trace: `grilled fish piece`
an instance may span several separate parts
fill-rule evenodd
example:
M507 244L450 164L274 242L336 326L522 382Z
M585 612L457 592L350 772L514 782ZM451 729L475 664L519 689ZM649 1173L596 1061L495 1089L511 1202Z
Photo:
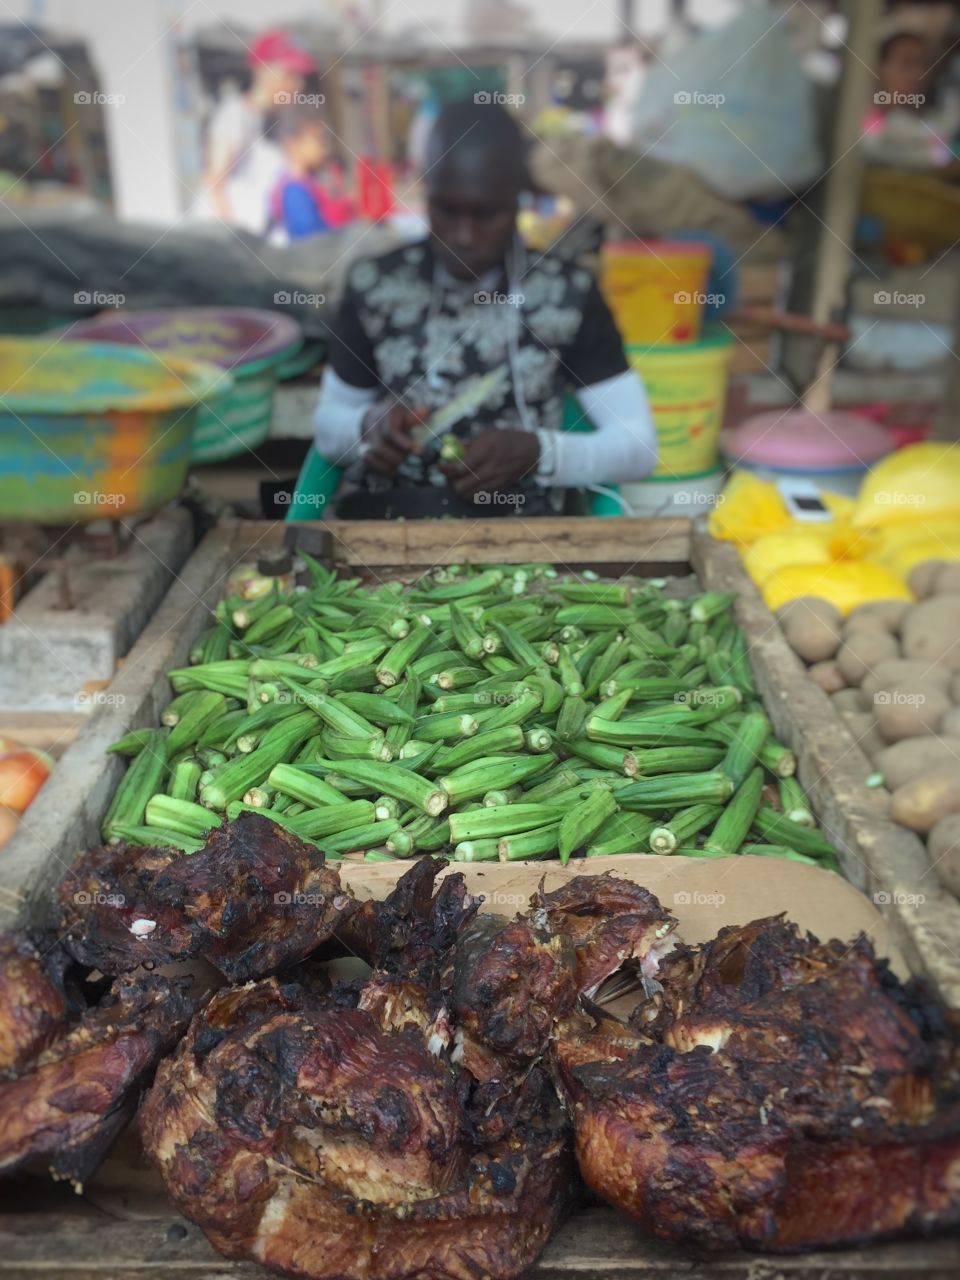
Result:
M715 938L697 947L680 943L662 962L657 977L660 990L650 999L639 1004L631 1016L631 1025L656 1037L675 1024L725 1013L768 994L823 974L849 949L837 939L823 944L810 934L805 934L783 914L736 926L722 927Z
M486 1082L519 1073L544 1053L557 1018L571 1012L577 996L573 950L563 938L549 934L524 918L508 922L498 915L486 914L471 923L458 942L446 980L451 989L452 1008L457 1025L457 1058L480 1080Z
M469 895L462 874L448 876L436 887L437 876L449 864L443 858L420 858L400 879L385 900L365 900L338 928L338 938L354 954L364 959L375 969L412 975L423 972L432 979L436 977L439 962L455 942L465 925L476 913L482 900Z
M33 1159L44 1160L55 1178L68 1178L80 1186L97 1167L117 1133L133 1113L141 1092L161 1056L170 1050L184 1032L198 1003L189 993L190 979L171 979L157 975L121 978L97 1007L85 1013L73 1028L52 1042L13 1080L0 1083L0 1174L9 1174Z
M79 961L111 975L128 971L146 962L161 964L198 956L210 962L231 981L238 982L271 973L302 960L333 934L357 907L355 899L341 886L337 868L325 865L322 852L258 814L244 813L234 821L212 831L200 853L186 855L173 850L98 849L85 856L61 890L66 949Z
M13 931L0 935L0 1078L20 1072L63 1031L80 1008L78 994L67 978L71 961L55 939L26 931Z
M905 1233L930 1231L960 1222L960 1055L956 1031L913 984L900 984L863 937L846 947L835 941L825 944L774 919L724 931L703 948L680 948L663 963L663 992L651 1019L640 1014L619 1038L604 1027L593 1037L563 1030L555 1051L560 1080L573 1108L579 1166L590 1187L663 1238L707 1248L743 1246L780 1252L863 1242ZM653 1042L639 1027L653 1031L663 1043Z
M580 995L592 998L606 979L622 968L634 969L646 979L656 979L662 960L676 946L673 935L677 922L664 909L652 893L631 881L608 876L577 876L549 893L544 893L542 884L530 901L533 919L553 934L568 939L574 947L576 966L576 984Z
M495 914L480 916L462 935L455 954L452 989L462 1060L479 1079L495 1080L506 1062L515 1071L544 1055L557 1023L571 1015L579 997L592 997L607 978L624 967L651 978L657 972L661 958L674 946L671 934L676 924L651 893L631 882L607 875L575 877L547 894L542 885L531 898L528 912L509 923Z
M454 1065L435 1036L436 1016L418 1005L414 984L405 984L402 1003L383 1000L385 989L404 985L389 974L353 1009L333 1008L270 979L216 995L171 1058L162 1063L140 1114L144 1143L179 1208L200 1225L216 1248L229 1258L252 1258L287 1275L322 1280L460 1280L481 1275L503 1280L520 1275L548 1240L568 1202L574 1178L569 1130L545 1079L536 1103L516 1109L512 1131L482 1142L470 1128L467 1101L472 1081Z

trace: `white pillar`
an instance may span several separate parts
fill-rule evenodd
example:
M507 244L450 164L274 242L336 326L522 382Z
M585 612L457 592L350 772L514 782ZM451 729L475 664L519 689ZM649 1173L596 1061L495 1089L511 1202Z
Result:
M169 223L178 219L193 198L178 177L178 162L174 113L173 56L171 22L180 6L161 0L98 0L84 7L84 26L90 52L106 100L102 107L116 214L122 219Z

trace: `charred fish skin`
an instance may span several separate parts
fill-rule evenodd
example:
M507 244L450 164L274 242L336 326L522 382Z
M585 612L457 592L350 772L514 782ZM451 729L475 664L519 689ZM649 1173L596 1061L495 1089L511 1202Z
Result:
M415 1275L447 1280L486 1275L502 1280L518 1277L542 1249L568 1204L575 1178L570 1135L554 1099L547 1124L536 1108L527 1108L514 1132L480 1145L468 1131L466 1074L430 1048L427 1011L411 1011L398 1028L382 1029L373 1011L328 1009L267 981L217 994L172 1057L163 1062L140 1113L144 1144L177 1204L227 1257L252 1258L286 1275L325 1280L411 1280Z
M461 935L453 960L452 1001L457 1017L462 1059L480 1079L495 1079L504 1060L519 1069L546 1056L558 1024L572 1015L579 999L593 997L606 979L625 967L650 978L657 973L661 958L674 946L673 931L677 925L653 894L630 881L609 875L573 877L549 893L541 886L531 898L528 911L511 922L490 914L478 917Z
M663 995L652 1018L634 1017L634 1045L627 1034L612 1051L610 1036L598 1032L593 1054L590 1034L562 1036L556 1047L557 1072L573 1112L579 1168L590 1187L662 1238L701 1249L740 1247L786 1252L849 1245L942 1229L960 1222L960 1043L912 984L900 985L863 937L848 945L820 942L775 919L725 930L701 948L679 948L662 966Z
M416 863L384 902L363 904L348 920L341 936L349 947L381 963L366 982L320 995L274 977L220 992L198 1016L174 1054L163 1063L140 1111L144 1145L180 1210L200 1225L216 1248L230 1258L247 1258L302 1280L514 1280L531 1264L572 1204L577 1183L570 1126L546 1070L528 1062L518 1071L504 1058L491 1081L474 1075L457 1053L459 1024L449 985L460 940L475 929L477 902L468 896L461 874L436 882L443 860Z
M652 893L634 882L608 874L603 876L576 876L547 894L541 886L531 899L531 916L552 934L565 939L574 948L578 994L592 999L606 978L626 967L648 978L656 978L662 960L675 946L676 919L667 912Z
M55 936L38 931L15 930L0 935L0 1079L16 1076L60 1035L79 1014L81 1007L80 997L70 973L72 962Z
M435 981L444 960L480 907L482 899L469 894L462 874L447 875L437 886L438 876L449 865L443 858L421 858L400 878L391 893L383 900L370 899L360 903L338 928L337 937L351 953L364 959L376 970L411 975L423 972L429 981Z
M60 897L65 948L80 962L114 976L145 964L163 964L199 957L214 965L232 983L264 976L301 961L342 927L359 905L341 884L337 867L326 864L320 851L258 814L243 813L237 819L211 831L202 850L188 855L175 850L141 850L121 846L96 849L83 856L62 885Z
M156 974L120 978L98 1006L86 1012L71 1030L55 1040L14 1079L0 1083L0 1175L8 1175L32 1161L45 1163L54 1178L70 1180L80 1187L101 1162L114 1138L135 1110L142 1091L160 1058L172 1049L183 1034L197 1006L189 979L170 979Z
M508 922L497 916L482 916L473 922L458 942L450 970L451 1001L457 1025L458 1059L482 1082L521 1072L545 1054L556 1020L572 1010L577 996L573 952L563 939L537 929L530 921L523 918Z

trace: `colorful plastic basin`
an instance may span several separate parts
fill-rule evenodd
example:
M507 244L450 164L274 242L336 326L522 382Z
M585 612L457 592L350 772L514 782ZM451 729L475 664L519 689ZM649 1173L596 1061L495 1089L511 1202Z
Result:
M104 343L51 341L51 336L36 339L0 338L0 519L66 523L106 518L120 519L155 508L179 494L186 477L197 408L204 399L220 394L232 375L211 364L171 359L163 361L138 348Z
M230 388L200 408L195 429L192 462L212 462L234 457L265 442L270 432L275 387L279 372L301 348L304 339L300 325L293 317L262 309L210 307L107 312L75 325L66 336L72 339L89 339L139 345L164 358L197 359L211 362L233 373Z

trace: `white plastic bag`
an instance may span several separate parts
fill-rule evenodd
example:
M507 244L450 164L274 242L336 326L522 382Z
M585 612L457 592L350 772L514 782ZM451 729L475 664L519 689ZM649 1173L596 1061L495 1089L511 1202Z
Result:
M751 5L729 24L695 37L665 61L653 65L636 106L634 147L665 162L689 167L718 192L730 199L777 198L800 190L820 173L822 167L815 132L812 89L791 42L784 12L761 3Z

